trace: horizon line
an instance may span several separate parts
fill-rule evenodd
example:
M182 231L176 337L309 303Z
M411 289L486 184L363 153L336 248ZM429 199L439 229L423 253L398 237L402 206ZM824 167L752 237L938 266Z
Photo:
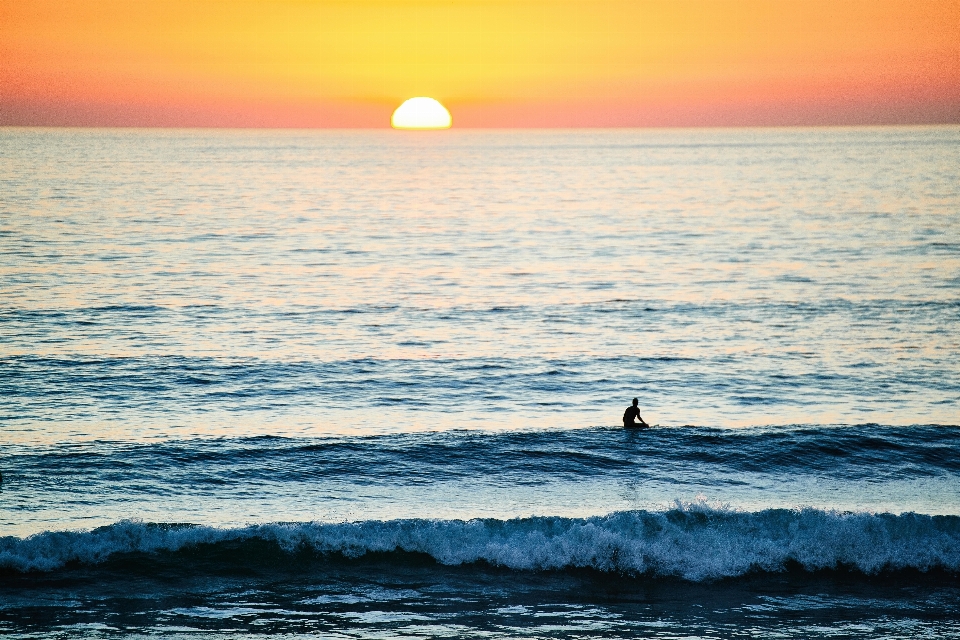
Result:
M960 120L944 122L876 123L760 124L646 125L616 126L479 126L453 126L441 129L399 129L389 126L351 126L338 127L316 126L292 126L182 125L116 124L109 125L0 123L0 129L69 129L98 130L102 129L125 130L183 130L240 131L266 130L283 131L390 131L402 134L438 134L453 131L574 131L669 130L779 129L872 129L895 128L960 128Z

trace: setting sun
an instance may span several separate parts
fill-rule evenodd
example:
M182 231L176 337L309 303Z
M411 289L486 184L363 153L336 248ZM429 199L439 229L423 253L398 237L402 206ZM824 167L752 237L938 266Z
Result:
M449 111L437 100L427 97L416 97L407 100L396 109L391 118L391 125L397 129L446 129L451 127L452 121Z

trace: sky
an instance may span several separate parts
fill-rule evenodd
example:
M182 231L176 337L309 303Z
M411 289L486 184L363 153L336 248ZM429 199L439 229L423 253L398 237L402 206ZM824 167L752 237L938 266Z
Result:
M455 127L759 126L960 123L960 0L275 0L0 0L0 125L284 127L389 127L391 112L407 97L435 97L451 110Z

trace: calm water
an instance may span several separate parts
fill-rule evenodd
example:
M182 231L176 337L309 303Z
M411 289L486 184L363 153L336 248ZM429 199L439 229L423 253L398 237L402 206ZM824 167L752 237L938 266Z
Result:
M934 128L534 132L349 132L0 129L0 632L15 636L314 637L960 637L960 127ZM653 431L623 431L619 416L634 395Z

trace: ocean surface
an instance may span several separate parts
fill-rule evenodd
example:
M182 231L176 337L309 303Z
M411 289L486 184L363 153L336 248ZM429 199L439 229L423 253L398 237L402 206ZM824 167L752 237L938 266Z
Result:
M422 638L960 638L960 127L557 131L341 131L109 130L0 128L0 632L10 638ZM620 417L634 396L650 429L623 429Z

